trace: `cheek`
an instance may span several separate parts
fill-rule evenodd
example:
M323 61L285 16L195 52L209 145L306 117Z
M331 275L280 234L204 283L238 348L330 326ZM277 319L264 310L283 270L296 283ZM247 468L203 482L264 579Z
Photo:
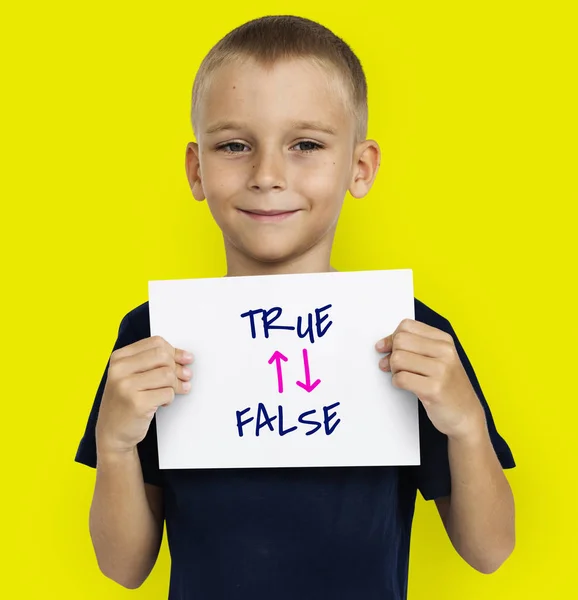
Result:
M346 166L343 161L340 161L336 158L329 158L309 166L305 169L301 169L295 179L297 188L302 194L310 199L315 199L317 203L330 204L341 203L348 186L348 171Z
M201 165L203 188L206 197L208 201L222 201L237 190L239 185L239 176L235 169L216 161L207 158Z

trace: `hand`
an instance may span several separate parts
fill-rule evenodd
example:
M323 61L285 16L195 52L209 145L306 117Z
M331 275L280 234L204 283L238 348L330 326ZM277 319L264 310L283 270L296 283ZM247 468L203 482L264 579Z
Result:
M398 388L408 390L418 396L434 426L449 437L464 438L482 431L481 427L486 428L484 411L458 355L453 338L450 334L416 320L404 319L393 333L378 342L375 347L380 353L391 353L380 360L379 365L383 371L392 371L392 385Z
M176 394L183 394L189 392L191 373L184 365L192 363L193 357L183 350L175 348L160 336L155 336L140 340L117 350L112 353L110 360L107 379L101 403L96 429L97 446L99 453L116 453L134 450L136 446L146 435L153 417L159 406L166 406L172 402Z

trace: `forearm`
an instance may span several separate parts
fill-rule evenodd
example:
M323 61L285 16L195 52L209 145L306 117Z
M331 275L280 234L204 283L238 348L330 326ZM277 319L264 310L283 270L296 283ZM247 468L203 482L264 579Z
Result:
M99 455L95 488L90 513L90 533L100 569L108 577L128 588L136 588L142 584L154 566L158 553L162 537L162 524L156 519L147 499L137 449L132 452L123 454Z
M513 550L515 542L515 519L514 502L512 492L493 447L484 422L476 434L458 439L449 437L448 446L452 489L448 517L446 525L450 539L458 552L471 566L486 574L495 571L507 558Z

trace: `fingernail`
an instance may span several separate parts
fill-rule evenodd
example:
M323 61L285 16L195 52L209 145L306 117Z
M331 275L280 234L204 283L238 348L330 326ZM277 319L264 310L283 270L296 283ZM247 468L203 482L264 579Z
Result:
M380 351L384 350L385 346L384 340L381 340L377 342L376 347L377 350Z
M190 369L185 367L183 369L183 375L186 377L191 377L192 373Z
M184 356L184 359L188 361L192 361L194 357L193 356L191 353L187 352L185 352L183 356Z
M186 392L190 391L191 387L191 383L189 382L184 382L183 385L183 390Z

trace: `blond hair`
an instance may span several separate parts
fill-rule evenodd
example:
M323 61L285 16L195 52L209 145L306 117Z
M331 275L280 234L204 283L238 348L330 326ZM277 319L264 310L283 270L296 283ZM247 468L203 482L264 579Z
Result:
M317 22L297 16L282 15L278 16L266 16L249 21L231 31L214 46L204 58L198 70L193 85L191 114L192 130L196 131L199 101L204 92L211 75L224 63L231 60L253 59L263 66L270 67L280 60L293 59L308 59L341 78L349 97L348 105L356 121L356 142L366 139L368 114L367 103L367 84L361 63L349 45L327 28Z

